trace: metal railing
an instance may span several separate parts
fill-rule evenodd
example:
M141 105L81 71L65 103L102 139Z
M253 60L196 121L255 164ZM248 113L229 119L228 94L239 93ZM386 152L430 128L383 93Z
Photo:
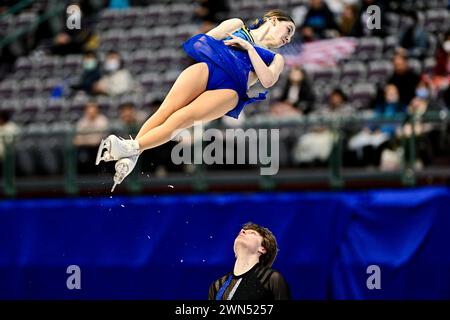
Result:
M416 152L416 137L414 129L416 122L438 124L447 129L450 125L450 119L447 112L442 111L435 113L428 113L420 118L400 116L393 118L377 118L372 116L358 115L347 117L290 117L285 119L269 117L258 117L250 118L239 128L277 128L291 126L295 128L308 128L316 126L326 126L333 134L333 143L328 162L328 187L333 188L342 188L346 183L347 178L343 172L343 148L344 128L350 125L363 126L371 124L378 125L387 123L400 125L408 123L412 126L412 133L408 136L402 136L400 140L404 150L400 172L395 173L400 183L405 186L414 186L417 182L415 165L417 157ZM57 132L47 133L38 133L44 138L59 135L64 138L64 160L63 177L58 182L64 189L64 193L70 195L77 194L80 190L77 169L77 156L76 147L73 142L77 133L74 127L62 129ZM17 178L15 174L15 152L17 144L26 137L23 133L13 137L0 137L0 143L4 144L3 165L3 194L7 197L13 197L17 195ZM194 170L188 181L194 191L203 191L208 190L210 174L204 164L194 165ZM137 173L141 171L138 167L127 179L127 191L134 193L142 192L142 181ZM269 190L276 188L276 176L268 176L260 175L258 178L260 189ZM375 176L392 178L392 174L387 174L383 172L374 172ZM214 122L208 125L218 128L225 128L221 122ZM303 170L295 168L301 176ZM447 130L444 134L449 134Z
M17 3L4 12L0 14L0 20L3 19L8 16L16 13L20 11L26 7L34 1L32 0L22 0Z
M42 23L60 14L64 11L66 7L65 3L57 2L51 7L49 11L40 16L34 21L27 25L17 30L0 40L0 49L10 44L17 40L21 36L30 32L36 28ZM23 8L33 1L22 1L15 6L13 10L19 10ZM12 10L13 8L9 9Z

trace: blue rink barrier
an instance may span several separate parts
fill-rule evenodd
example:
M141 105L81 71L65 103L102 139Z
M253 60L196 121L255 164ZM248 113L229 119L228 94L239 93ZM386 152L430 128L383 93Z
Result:
M450 299L450 189L444 187L348 192L243 193L204 195L179 195L31 200L0 200L0 299L206 299L210 283L231 270L234 262L233 241L243 223L250 221L269 227L277 237L280 251L273 268L282 272L289 284L295 299ZM67 268L72 265L79 265L81 289L69 290L66 284L68 277ZM366 282L373 273L367 271L373 264L379 267L381 289L369 289Z

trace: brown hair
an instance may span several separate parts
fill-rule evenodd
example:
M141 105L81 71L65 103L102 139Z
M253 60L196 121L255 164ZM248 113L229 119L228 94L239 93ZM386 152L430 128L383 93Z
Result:
M283 11L278 9L274 9L267 12L261 17L254 20L248 27L248 29L256 29L260 27L266 20L271 18L274 17L278 19L280 21L289 21L295 24L294 20L286 13Z
M266 249L266 253L260 256L259 260L261 264L267 267L271 267L277 255L278 250L276 238L270 230L257 224L250 222L248 222L242 226L244 230L253 230L257 232L263 238L262 242L262 246Z

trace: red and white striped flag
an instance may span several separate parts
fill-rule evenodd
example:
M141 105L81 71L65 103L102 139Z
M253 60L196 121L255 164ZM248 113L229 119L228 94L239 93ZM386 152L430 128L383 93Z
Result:
M358 44L357 39L350 37L340 37L331 39L321 40L305 43L293 43L285 47L280 48L278 52L284 56L286 65L289 66L294 66L298 65L307 68L316 68L336 66L337 62L342 59L348 57L353 54Z

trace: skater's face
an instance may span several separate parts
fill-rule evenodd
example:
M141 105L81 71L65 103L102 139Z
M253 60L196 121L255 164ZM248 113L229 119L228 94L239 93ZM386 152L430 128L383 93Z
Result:
M268 22L270 26L269 30L265 38L266 40L266 44L270 47L275 48L279 48L291 42L292 37L295 33L295 24L290 21L280 21L275 18L270 18Z
M245 248L245 250L250 253L253 254L259 253L263 254L267 251L262 245L263 238L257 231L250 229L241 229L241 230L235 240L234 245L234 250L236 254L238 248Z

